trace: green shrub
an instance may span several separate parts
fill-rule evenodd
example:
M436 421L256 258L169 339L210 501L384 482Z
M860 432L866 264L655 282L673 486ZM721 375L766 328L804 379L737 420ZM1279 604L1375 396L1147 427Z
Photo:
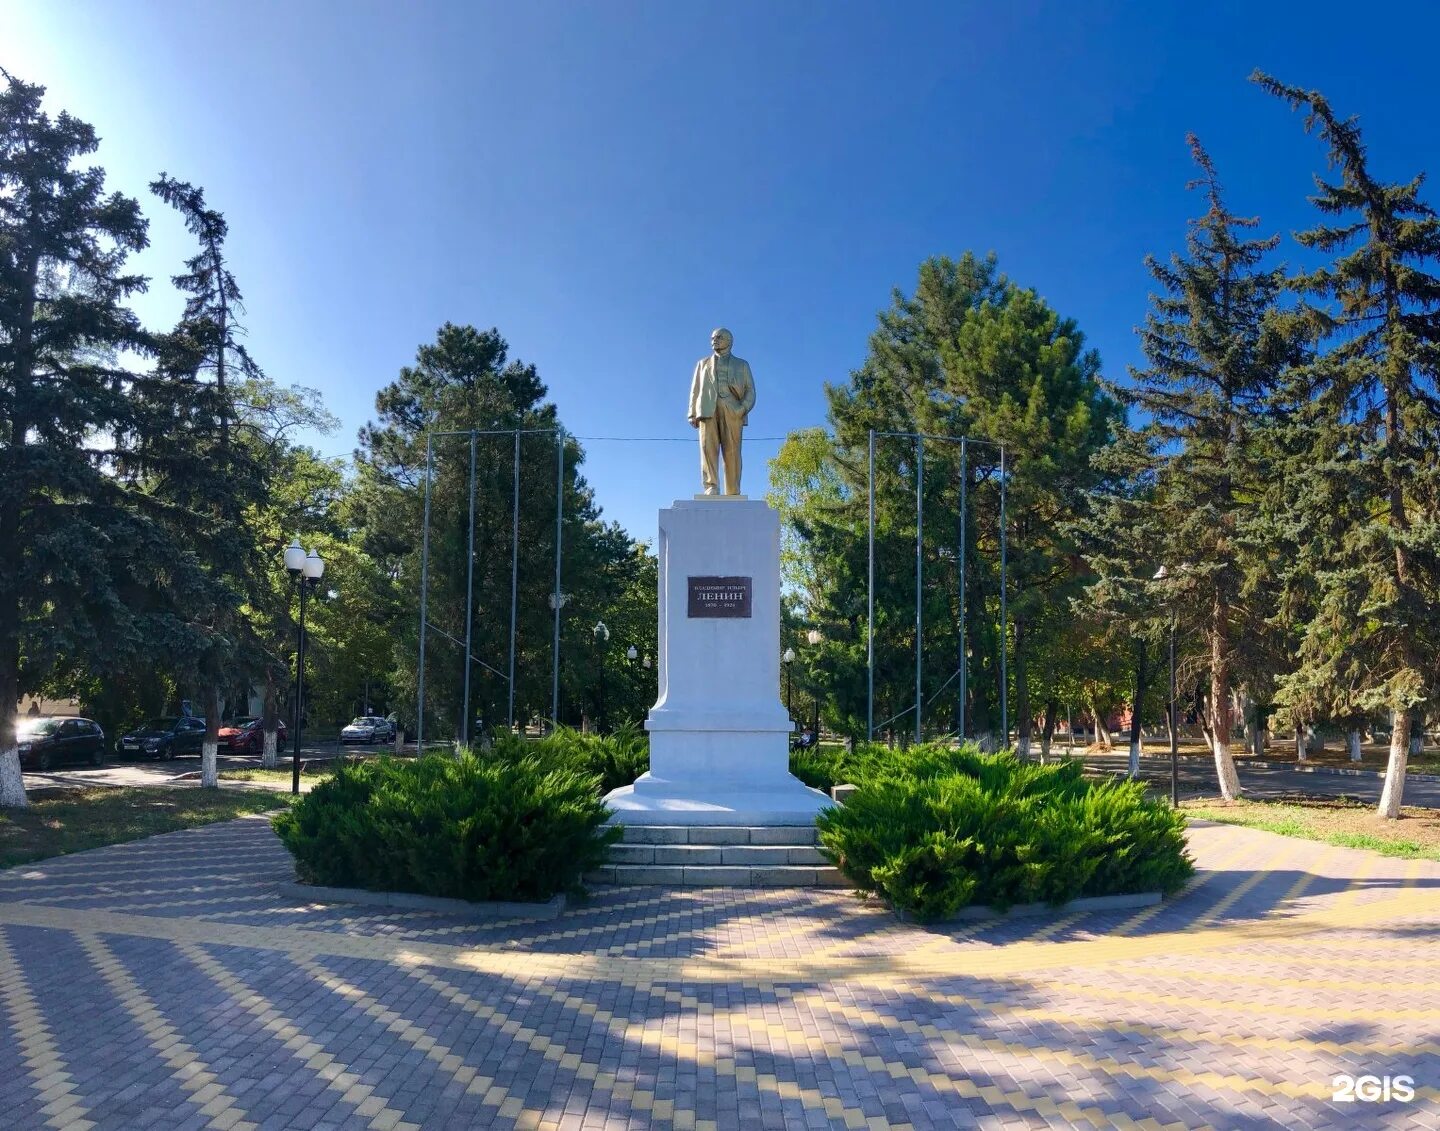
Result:
M512 734L501 735L496 741L490 756L509 761L530 757L550 766L571 768L577 772L596 775L600 780L601 794L629 784L649 769L649 737L637 728L627 725L607 735L585 734L567 727L559 727L552 734L533 740Z
M957 773L976 776L986 773L1004 772L1003 766L1016 762L1013 755L983 755L974 745L957 747L937 742L900 748L878 743L857 743L853 752L847 752L842 748L821 748L792 752L790 756L790 772L808 785L828 792L833 785L845 783L857 785L881 778L927 779Z
M1060 904L1080 896L1178 889L1192 872L1183 837L1184 818L1164 804L1145 800L1140 782L1100 783L1085 781L1078 761L1039 765L1021 763L1011 754L986 755L971 747L955 749L933 743L903 751L871 746L824 770L838 771L859 787L844 805L824 812L819 819L821 849L863 890L875 892L920 919L946 918L972 902L1003 909L1018 903L1041 902Z
M438 754L404 762L386 758L342 765L272 824L295 859L298 878L305 883L416 893L473 900L544 900L561 891L579 891L580 876L605 862L608 846L621 836L619 828L604 826L609 812L600 801L597 777L540 757L482 758L466 753L457 758Z

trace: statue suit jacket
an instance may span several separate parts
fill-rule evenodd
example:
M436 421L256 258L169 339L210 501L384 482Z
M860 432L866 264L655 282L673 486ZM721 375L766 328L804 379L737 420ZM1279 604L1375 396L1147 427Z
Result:
M718 388L715 373L715 356L713 353L697 362L693 376L687 419L706 419L714 416L716 403L722 391ZM755 403L755 387L748 362L731 354L728 397L742 414L742 424L748 423L748 416Z

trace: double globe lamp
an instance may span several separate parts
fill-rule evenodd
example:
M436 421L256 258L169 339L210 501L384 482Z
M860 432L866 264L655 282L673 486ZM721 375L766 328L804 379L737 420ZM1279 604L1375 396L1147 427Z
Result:
M285 567L293 582L298 584L300 595L292 756L292 794L299 794L301 736L303 715L303 674L306 638L306 615L307 595L317 586L324 572L325 563L315 550L305 551L297 537L284 552L283 558Z

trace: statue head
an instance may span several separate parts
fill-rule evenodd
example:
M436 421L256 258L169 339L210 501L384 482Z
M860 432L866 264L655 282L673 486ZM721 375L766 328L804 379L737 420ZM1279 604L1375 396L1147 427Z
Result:
M712 348L717 355L724 356L729 352L733 344L733 336L729 330L723 327L714 329L710 337Z

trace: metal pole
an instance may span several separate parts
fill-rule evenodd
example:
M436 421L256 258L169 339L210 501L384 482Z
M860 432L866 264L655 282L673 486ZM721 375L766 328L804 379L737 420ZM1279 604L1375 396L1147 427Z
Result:
M1169 690L1170 740L1170 790L1172 806L1178 806L1178 730L1176 714L1176 670L1175 666L1176 618L1172 610L1170 630L1169 653L1169 674L1170 686Z
M968 442L962 437L960 463L960 511L958 567L959 571L959 620L958 735L963 743L966 733L966 717L968 694L967 617L966 599L967 565L966 559L967 543Z
M298 633L295 709L295 730L292 748L292 794L299 795L301 737L303 725L303 675L305 644L305 624L307 584L303 577L298 581L300 592L300 613Z
M1000 505L999 528L1000 554L1000 592L1001 614L1000 637L1000 681L1002 728L1005 747L1009 746L1008 707L1008 623L1006 511L1007 483L1006 452L1002 445L1000 453Z
M915 585L915 740L918 745L922 740L922 654L923 632L922 572L923 568L923 500L924 478L924 442L922 438L916 437L916 497L917 515L916 540Z
M464 658L463 700L460 736L462 746L468 746L470 737L471 713L470 701L472 658L474 546L477 467L477 434L472 429L470 437L469 522L467 544L467 577Z
M433 476L433 436L427 432L426 447L426 469L422 542L421 586L418 679L418 704L416 734L416 756L423 754L423 736L425 701L425 675L426 641L428 618L428 557L431 507L431 483Z
M517 429L514 436L512 529L512 563L508 684L507 726L513 731L515 722L515 674L518 596L518 552L520 493L520 449L521 431Z
M868 530L867 535L868 557L867 620L867 743L873 740L875 645L874 606L875 564L875 430L870 428L868 442Z
M559 667L561 610L561 581L563 522L564 448L564 429L556 428L557 459L556 504L555 580L553 597L554 607L552 647L552 677L551 726L552 732L558 723Z

